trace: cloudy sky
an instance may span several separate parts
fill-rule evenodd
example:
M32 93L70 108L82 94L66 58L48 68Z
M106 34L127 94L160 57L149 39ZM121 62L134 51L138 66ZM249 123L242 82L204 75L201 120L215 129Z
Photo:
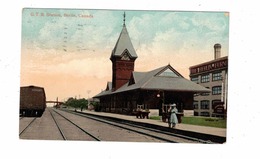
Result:
M112 64L109 58L121 31L123 23L123 10L83 10L61 9L23 9L22 16L21 72L21 86L31 85L35 85L44 87L46 92L47 100L55 100L58 96L60 100L64 100L70 97L90 97L95 95L105 88L107 81L112 81ZM229 14L225 12L185 12L163 11L136 11L126 10L126 26L134 47L138 56L135 65L135 71L149 71L165 65L170 64L186 78L189 78L189 67L206 61L213 60L214 56L213 51L213 47L216 42L222 44L222 56L227 56L229 48Z

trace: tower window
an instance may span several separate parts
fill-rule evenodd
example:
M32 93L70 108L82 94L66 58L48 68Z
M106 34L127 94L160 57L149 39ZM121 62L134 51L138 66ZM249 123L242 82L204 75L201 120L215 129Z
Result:
M123 53L123 55L121 59L122 60L130 60L129 54L127 50Z

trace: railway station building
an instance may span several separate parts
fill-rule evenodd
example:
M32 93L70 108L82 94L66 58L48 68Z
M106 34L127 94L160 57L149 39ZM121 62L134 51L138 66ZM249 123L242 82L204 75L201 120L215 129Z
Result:
M111 54L110 59L112 63L112 82L108 82L104 90L92 98L98 98L100 101L101 111L127 114L131 114L138 106L142 106L142 109L152 110L160 115L166 109L165 106L175 103L179 111L183 112L186 110L193 110L193 100L194 94L203 93L210 93L209 89L204 87L185 78L169 64L163 66L159 68L155 68L147 72L139 72L134 70L135 61L138 57L130 39L125 23L124 22L122 30Z
M227 108L227 102L228 80L228 56L222 57L221 56L221 45L219 44L215 44L214 47L214 58L213 60L196 65L192 66L189 68L190 72L190 78L193 82L201 85L211 90L211 92L205 93L199 93L194 95L194 115L197 116L208 116L210 117L218 115L215 110L216 110L216 107L222 105L225 112L226 112Z

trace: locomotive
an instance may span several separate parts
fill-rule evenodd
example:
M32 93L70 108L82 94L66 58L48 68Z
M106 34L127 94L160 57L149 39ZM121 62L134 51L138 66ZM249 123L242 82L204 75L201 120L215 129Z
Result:
M20 116L26 116L37 117L41 117L46 107L46 100L45 91L43 87L34 86L30 85L32 86L26 86L20 87Z

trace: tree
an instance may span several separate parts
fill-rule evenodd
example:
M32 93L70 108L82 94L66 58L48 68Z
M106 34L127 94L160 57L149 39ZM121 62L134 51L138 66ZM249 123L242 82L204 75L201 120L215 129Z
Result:
M82 110L87 108L88 102L85 98L78 99L74 98L70 97L72 98L70 98L64 103L68 106L72 106L71 107L75 108L75 110L79 108Z
M78 107L81 108L81 112L83 109L87 109L88 101L84 98L80 99L77 101L77 103Z
M94 110L98 112L101 111L101 107L99 103L100 102L92 102L93 107L94 105Z

